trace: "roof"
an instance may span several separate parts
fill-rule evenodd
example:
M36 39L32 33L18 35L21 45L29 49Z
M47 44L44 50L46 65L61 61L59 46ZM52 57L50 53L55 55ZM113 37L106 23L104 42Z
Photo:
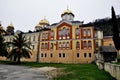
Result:
M102 38L112 38L114 36L105 36Z
M45 19L43 19L38 23L41 24L45 24L49 25L49 21L48 20L44 18Z
M60 15L63 16L65 14L72 14L74 17L74 15L71 10L67 9Z
M13 28L14 28L13 24L11 23L7 26Z
M116 48L113 46L102 46L99 48L100 52L117 52Z
M38 24L34 27L36 28L40 28L43 27L39 24Z
M83 27L94 26L92 23L86 23L88 24L84 24L79 27Z
M73 23L83 23L83 21L70 21Z

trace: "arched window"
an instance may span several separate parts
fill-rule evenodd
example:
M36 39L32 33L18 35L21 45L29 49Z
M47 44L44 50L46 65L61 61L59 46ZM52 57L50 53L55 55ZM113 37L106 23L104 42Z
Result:
M50 49L53 49L53 43L50 44Z
M93 57L92 56L90 52L89 54L89 58Z
M41 53L41 57L43 57L43 53Z
M87 42L85 40L83 46L85 49L87 46Z
M63 42L63 46L65 49L66 45L66 44L67 43Z
M78 27L77 29L76 27L76 31L75 31L77 36L78 36L80 32Z
M66 28L64 26L63 31L63 36L66 36Z
M60 28L59 32L59 36L62 36L62 30Z
M31 36L29 36L29 41L31 41ZM11 38L10 39L11 41Z
M76 49L79 49L80 47L80 42L78 40L76 43Z
M92 42L90 41L88 41L88 47L91 47L92 46Z
M45 43L45 49L48 49L48 45L49 44Z
M54 31L51 31L51 37L54 37Z
M42 37L44 40L45 35L46 34L42 33Z
M79 52L78 54L77 52L77 58L81 57L80 56Z
M68 41L66 46L68 49L70 45Z
M63 47L62 46L61 42L59 42L59 48Z
M67 29L67 36L71 35L70 34L70 29Z
M92 30L88 29L88 36L91 36L91 31Z
M86 34L86 29L83 29L83 35L85 38Z
M35 41L35 35L33 38L33 41Z
M88 57L87 56L86 52L85 54L84 52L84 58Z
M48 33L46 33L46 39L48 39Z
M41 48L42 49L44 49L44 43L42 43Z

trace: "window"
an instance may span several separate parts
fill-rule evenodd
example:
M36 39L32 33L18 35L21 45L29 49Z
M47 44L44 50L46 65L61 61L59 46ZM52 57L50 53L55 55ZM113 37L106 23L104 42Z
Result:
M43 32L42 34L42 38L44 38L45 34Z
M86 29L83 29L83 35L85 38L86 34Z
M63 42L63 46L65 49L66 45L66 44L67 43Z
M59 36L62 36L62 30L59 30Z
M35 35L33 38L33 41L35 41Z
M48 33L46 33L46 39L48 39Z
M91 36L91 31L92 30L88 29L88 36Z
M83 46L85 49L87 46L87 42L85 40Z
M59 57L61 57L61 53L59 53Z
M98 41L96 41L95 44L98 49Z
M77 54L77 58L81 57L80 56L78 52Z
M65 58L65 53L63 53L63 58Z
M53 49L53 43L50 44L50 49Z
M63 31L63 35L65 38L66 34L66 28L64 26Z
M76 49L80 48L80 42L78 40L76 43Z
M68 49L70 45L68 41L66 46Z
M78 27L77 29L76 27L76 35L78 36L80 32Z
M51 31L51 37L54 37L54 31Z
M42 43L41 49L44 49L44 43Z
M31 35L29 38L29 41L31 41Z
M87 56L86 52L85 54L84 52L84 58L88 57Z
M90 52L89 54L89 58L91 58L92 57Z
M59 48L63 47L62 46L61 42L59 42Z
M68 28L67 30L67 36L71 35L70 34L70 30Z
M91 47L92 45L91 41L88 41L88 47Z
M45 49L48 49L48 45L49 44L45 43Z
M95 38L99 37L98 36L97 32L95 32Z
M112 46L111 42L109 45L110 46Z
M47 54L45 52L45 57L47 57Z
M34 45L32 45L32 49L34 49Z
M43 57L43 53L41 53L41 57Z
M52 52L50 55L51 59L53 56Z

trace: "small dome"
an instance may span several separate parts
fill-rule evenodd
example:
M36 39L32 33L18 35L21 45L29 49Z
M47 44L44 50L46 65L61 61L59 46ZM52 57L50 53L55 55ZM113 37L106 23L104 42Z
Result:
M14 28L13 24L11 23L7 26L13 28Z
M0 26L0 30L4 30L5 32L5 28L2 26Z
M36 28L40 28L43 27L39 24L38 24L34 27Z
M74 17L74 15L71 10L67 9L60 15L63 16L65 14L72 14Z
M44 24L49 25L49 21L44 18L45 19L42 19L39 23L40 25Z

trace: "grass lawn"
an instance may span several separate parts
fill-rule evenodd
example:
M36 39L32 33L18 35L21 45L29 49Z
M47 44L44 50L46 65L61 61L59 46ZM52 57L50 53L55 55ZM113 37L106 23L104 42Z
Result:
M24 62L19 65L21 65L35 67L45 67L45 66L49 67L64 68L64 74L59 75L55 78L53 79L56 80L115 80L115 79L111 77L108 73L102 70L98 70L97 66L94 64L65 64L51 63L42 63L28 62ZM8 64L11 62L5 61L0 61L1 64Z

